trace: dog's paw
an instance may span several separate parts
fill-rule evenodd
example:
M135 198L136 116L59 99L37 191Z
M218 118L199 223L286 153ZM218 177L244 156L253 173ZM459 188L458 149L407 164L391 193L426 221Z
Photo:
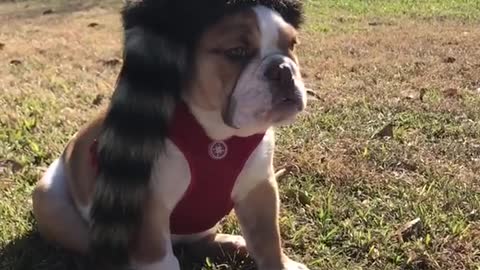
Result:
M241 236L240 235L220 234L216 234L212 244L219 247L222 251L221 252L222 254L225 253L243 255L247 255L247 251L245 239Z
M282 270L309 270L309 268L303 264L297 262L290 259L286 259L288 260L284 263L284 266Z
M279 268L278 264L277 266L262 266L260 264L258 269L263 270L309 270L309 268L303 264L296 262L285 256L282 260L282 264Z

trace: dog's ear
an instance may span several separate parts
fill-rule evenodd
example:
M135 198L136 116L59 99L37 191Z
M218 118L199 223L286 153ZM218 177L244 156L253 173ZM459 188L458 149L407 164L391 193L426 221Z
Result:
M294 27L298 29L303 24L304 20L304 7L303 0L258 0L260 5L261 4L271 8L279 13L283 17L285 21L289 23Z
M297 29L300 28L304 21L304 0L224 0L227 7L233 9L235 9L247 6L257 5L263 5L279 13L283 18L287 22Z
M90 250L94 260L99 263L106 263L119 269L128 264L129 258L128 251L132 244L132 240L142 219L144 201L148 197L149 183L154 162L164 148L164 143L167 135L169 119L181 94L181 82L186 69L186 54L184 46L166 37L151 32L139 25L125 30L123 63L101 133L98 139L98 172L91 214L91 245Z

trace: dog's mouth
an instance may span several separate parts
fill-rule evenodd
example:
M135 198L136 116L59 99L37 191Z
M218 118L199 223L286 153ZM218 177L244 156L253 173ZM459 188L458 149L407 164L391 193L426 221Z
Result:
M301 99L301 98L294 97L296 98L289 97L285 97L283 98L273 106L274 109L279 108L279 109L284 107L287 108L297 109L298 111L302 111L303 109L303 103Z
M286 121L292 120L298 114L304 110L305 106L303 101L302 96L299 90L294 90L291 94L280 97L275 99L272 103L272 108L270 114L271 121L274 123L280 123Z
M230 97L226 106L223 108L221 116L222 116L222 119L225 125L232 128L239 129L239 127L235 125L233 120L234 116L234 113L236 109L237 105L236 101Z

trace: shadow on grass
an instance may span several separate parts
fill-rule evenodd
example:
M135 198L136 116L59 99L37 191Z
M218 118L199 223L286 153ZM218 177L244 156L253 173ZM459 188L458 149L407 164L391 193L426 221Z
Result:
M62 249L49 243L42 238L37 231L32 231L27 234L19 238L12 241L0 250L0 270L86 270L95 269L85 259L75 254ZM187 252L188 248L181 246L175 246L174 251L180 262L182 269L195 270L207 269L238 270L254 270L256 269L252 261L248 258L240 258L227 254L223 257L209 260L211 262L206 264L206 258L196 258L192 261L192 256Z
M174 246L174 252L179 260L181 265L181 269L196 270L239 270L257 270L253 261L250 257L241 256L236 254L226 253L215 258L209 258L207 263L207 257L195 257L195 254L190 254L187 247L178 246Z
M76 270L80 270L78 259L76 256L56 247L55 247L44 241L36 231L33 231L19 238L14 240L1 249L0 250L0 269L5 270Z

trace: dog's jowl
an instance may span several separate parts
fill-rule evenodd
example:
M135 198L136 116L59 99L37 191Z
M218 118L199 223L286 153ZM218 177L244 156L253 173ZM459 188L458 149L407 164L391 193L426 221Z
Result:
M110 104L106 111L88 123L69 141L60 157L53 162L34 190L33 197L34 214L43 237L77 253L91 256L97 266L118 268L180 270L179 263L172 250L174 243L205 246L225 245L250 252L260 270L279 270L308 269L303 264L292 261L283 253L278 222L280 205L273 166L274 144L274 127L291 124L306 105L306 95L295 50L303 14L301 2L294 0L222 1L144 0L127 2L122 12L124 32L124 60ZM233 210L238 219L243 236L216 234L216 225Z

